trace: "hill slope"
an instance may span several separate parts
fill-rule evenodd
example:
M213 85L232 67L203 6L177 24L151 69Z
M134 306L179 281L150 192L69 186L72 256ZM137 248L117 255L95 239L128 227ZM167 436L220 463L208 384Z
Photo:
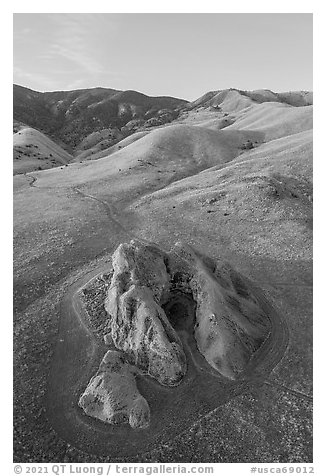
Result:
M127 124L136 119L149 126L169 122L177 115L180 108L188 103L184 100L170 97L150 97L135 91L121 91L104 88L99 88L68 91L47 92L43 93L31 90L14 84L14 103L13 110L15 119L41 130L55 139L58 138L71 147L75 147L91 133L105 129L112 129L112 135L118 129L125 127L125 135L129 134L133 127L133 123Z
M138 382L148 397L163 431L154 426L155 438L149 438L149 446L135 454L128 431L120 434L119 461L218 462L312 462L312 456L312 107L299 105L302 95L290 97L296 106L275 99L272 92L256 91L254 100L243 94L228 96L235 109L229 113L210 105L197 107L179 115L184 124L173 124L131 136L99 154L106 154L100 159L14 176L14 294L15 370L14 393L15 461L111 462L113 457L108 448L117 435L116 428L98 427L75 411L84 379L90 378L107 348L99 346L83 313L75 319L76 295L81 286L89 285L89 301L96 317L96 325L101 325L101 292L106 293L112 254L120 243L129 243L131 239L158 244L163 250L171 250L176 241L188 243L200 253L209 257L205 263L223 261L257 285L281 317L283 328L273 329L274 347L264 347L266 366L259 361L253 375L234 382L231 396L225 393L226 383L222 378L214 388L205 373L199 382L189 374L189 386L152 393L141 375ZM149 436L143 432L144 438L135 437L140 447ZM167 411L167 418L160 418L163 405ZM175 311L178 320L184 311L177 307ZM253 102L244 108L237 108L249 100ZM15 124L19 133L25 124ZM101 282L100 293L94 282ZM87 141L95 147L90 136ZM199 372L203 363L197 362Z
M46 169L63 165L71 161L72 156L45 135L34 129L27 127L23 127L13 135L13 168L14 174L26 173L38 170Z
M311 130L313 125L313 106L297 107L293 107L288 105L272 102L265 103L253 106L235 116L235 121L225 129L230 130L242 130L259 131L264 134L264 140L267 141L293 134L307 130Z
M270 90L264 89L260 90L246 91L245 91L232 88L218 91L211 91L194 101L188 104L187 108L192 109L200 107L211 107L216 108L218 107L227 112L234 112L245 108L253 104L268 102L278 102L297 107L303 106L312 105L313 101L313 94L309 91L293 91L281 93L277 93Z
M277 107L292 107L292 109L299 109L312 104L312 93L304 91L293 91L285 93L278 93L268 90L242 91L234 88L209 92L192 103L172 97L150 97L135 91L122 91L104 88L85 89L72 91L60 91L40 93L14 84L14 116L16 124L27 124L43 132L74 156L76 161L103 157L113 152L111 148L134 133L145 133L170 123L174 124L181 123L200 126L214 130L225 128L237 122L233 128L248 129L248 124L254 123L253 131L260 129L259 116L266 121L275 121L272 115L276 116ZM276 138L277 131L272 132L265 137L269 139ZM298 117L301 124L301 115L309 113L287 113ZM300 123L295 132L301 131ZM284 111L279 110L280 115L284 115ZM310 127L308 119L306 128ZM244 121L244 115L249 117ZM290 116L289 121L293 122ZM13 130L18 131L19 127Z

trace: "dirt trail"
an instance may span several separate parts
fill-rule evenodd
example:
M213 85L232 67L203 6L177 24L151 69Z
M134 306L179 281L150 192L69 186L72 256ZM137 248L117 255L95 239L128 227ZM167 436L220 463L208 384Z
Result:
M130 231L121 223L117 217L117 213L114 209L114 206L107 201L97 198L94 196L81 191L79 188L75 187L74 190L83 197L88 198L97 202L101 204L105 209L108 216L110 220L114 223L128 236L130 240L134 239L148 245L155 245L155 243L144 239L134 234L130 233Z
M214 409L225 404L236 396L264 383L268 374L280 360L288 344L288 334L286 325L274 307L267 301L262 292L251 283L248 284L272 322L272 331L263 345L255 354L244 375L238 381L230 381L214 371L199 352L192 334L188 329L179 329L179 335L182 340L188 363L187 375L179 386L172 388L162 387L149 377L139 377L137 383L140 391L148 401L151 409L152 421L149 430L133 430L128 426L116 427L95 421L83 414L77 403L79 396L96 370L104 354L109 349L104 345L99 345L87 324L87 317L78 295L79 290L98 275L108 270L102 266L76 281L64 297L61 306L61 316L57 344L52 361L46 400L47 413L52 425L61 437L76 447L94 454L105 455L109 454L113 457L128 456L149 450L159 442L167 443L187 428L192 423ZM82 197L98 202L105 210L110 222L115 224L130 239L135 239L147 244L155 244L133 234L120 222L117 212L112 204L74 187L73 190ZM189 303L184 302L190 323L194 312ZM30 186L37 188L35 176L28 174L26 178L31 178Z
M157 444L168 443L195 421L214 409L225 404L239 395L265 383L268 374L282 357L287 345L287 329L281 317L259 290L253 287L253 292L272 322L272 332L261 348L255 355L246 372L238 381L232 381L222 376L210 366L199 352L194 338L192 324L194 320L195 305L186 297L175 297L166 307L166 313L178 300L184 307L183 324L176 329L183 344L188 366L187 373L180 385L173 388L163 387L151 378L142 376L138 378L137 384L140 391L148 401L151 409L151 424L149 430L132 430L128 425L120 426L107 425L86 416L77 405L78 398L97 369L99 363L108 347L99 344L87 325L87 316L79 297L79 290L97 276L108 269L103 267L95 270L79 279L68 291L61 305L61 321L58 338L58 344L53 358L47 397L47 413L51 423L60 436L74 446L83 450L87 447L89 452L100 455L110 454L111 457L125 457L148 451Z
M106 200L101 199L96 197L81 190L77 187L71 188L78 194L83 197L97 202L104 207L105 211L111 222L112 222L126 234L130 240L134 239L148 245L154 245L157 243L150 241L131 233L121 222L117 216L118 214L114 206ZM31 179L28 186L35 188L41 188L34 184L38 179L30 173L26 173L25 175L27 179ZM42 189L46 189L47 187L42 187ZM48 187L49 189L53 187Z
M285 321L281 316L281 315L267 299L262 291L252 282L248 279L242 276L258 301L265 314L268 316L271 322L271 331L268 337L263 344L254 354L243 376L245 378L254 372L262 378L262 379L268 375L279 362L283 356L288 346L289 338L288 328Z
M313 397L309 395L307 395L297 390L292 389L288 387L277 382L266 379L264 382L267 385L275 388L275 387L287 392L299 398L304 399L310 402L313 402Z

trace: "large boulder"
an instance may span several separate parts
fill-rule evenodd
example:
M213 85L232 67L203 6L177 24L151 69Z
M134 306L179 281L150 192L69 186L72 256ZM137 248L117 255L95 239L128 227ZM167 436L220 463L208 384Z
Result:
M263 311L246 280L230 266L219 260L213 260L197 252L189 246L178 242L171 251L170 268L171 278L175 289L191 294L196 303L196 320L194 333L198 348L210 365L226 377L233 379L237 378L245 369L251 358L269 335L271 324L269 318Z
M169 300L174 290L191 295L196 304L196 321L194 333L198 348L209 364L226 377L234 379L244 371L253 354L261 345L268 336L270 329L270 321L261 308L250 287L242 277L228 265L219 260L213 260L199 253L188 245L177 243L169 254L154 246L132 241L131 244L121 244L114 254L112 260L114 273L105 304L106 310L110 317L109 326L115 346L128 354L133 363L164 385L173 385L179 383L186 371L186 362L179 337L169 322L161 306Z
M136 385L135 374L135 369L129 364L124 355L120 352L109 350L104 357L95 376L90 381L86 389L79 399L79 405L87 415L111 424L120 424L128 422L132 428L145 428L149 426L150 420L150 412L148 404L144 397L139 393Z
M129 244L121 244L112 257L112 263L114 272L105 304L105 308L110 318L109 327L115 347L128 355L130 361L136 365L144 372L158 380L161 384L170 386L177 385L186 373L186 358L178 335L171 325L160 304L163 297L168 294L170 285L170 277L167 266L168 260L168 255L155 246L144 245L138 242L133 241Z
M263 311L248 281L228 265L220 260L213 260L182 243L177 243L169 254L154 245L143 244L137 240L118 246L112 258L113 274L104 304L108 317L105 333L105 342L119 350L107 352L96 375L92 379L78 403L87 414L113 424L121 423L128 420L132 427L145 428L149 423L149 409L146 401L138 392L135 380L135 372L151 376L163 385L172 386L180 384L187 370L187 363L181 340L166 315L162 307L173 301L175 294L185 294L196 303L193 334L199 351L213 368L225 377L233 380L241 376L254 355L270 334L271 326L269 318Z

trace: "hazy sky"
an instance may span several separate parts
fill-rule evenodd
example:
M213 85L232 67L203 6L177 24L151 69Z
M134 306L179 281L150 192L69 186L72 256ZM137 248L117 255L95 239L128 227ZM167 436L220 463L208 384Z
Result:
M14 82L39 91L65 90L100 86L118 89L134 89L149 95L168 95L194 100L208 91L232 87L246 90L265 88L280 91L305 89L312 90L312 14L217 14L88 14L20 13L14 15Z

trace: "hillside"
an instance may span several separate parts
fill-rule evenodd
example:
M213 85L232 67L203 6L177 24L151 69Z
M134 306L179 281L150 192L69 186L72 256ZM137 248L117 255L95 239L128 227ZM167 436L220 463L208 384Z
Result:
M135 125L133 121L138 121L146 127L163 124L172 120L178 115L178 110L188 102L184 100L170 97L150 97L135 91L120 91L112 89L102 88L85 89L72 91L38 92L14 84L13 93L14 100L13 107L14 119L27 124L49 135L54 140L59 139L73 149L91 134L104 129L109 130L111 136L110 145L119 140L122 128L125 136L131 133Z
M13 135L13 170L14 174L18 174L30 172L37 170L41 170L64 165L71 161L72 157L62 148L42 133L32 128L21 126L17 132Z
M294 91L277 93L270 90L265 89L249 91L240 90L233 88L217 91L211 91L205 94L196 100L188 104L187 108L192 109L200 107L210 107L215 108L219 107L225 111L229 112L239 110L249 106L255 103L278 102L290 105L296 107L311 105L313 104L313 94L309 91Z
M182 124L197 125L214 130L223 129L231 125L233 129L259 130L260 138L263 130L267 139L272 139L283 134L286 116L289 122L289 134L296 118L298 122L297 131L301 130L301 122L305 120L307 129L311 127L312 115L312 93L303 91L282 93L275 93L269 90L244 91L235 89L228 89L209 92L192 103L171 97L150 97L135 91L120 91L112 89L99 88L71 91L61 91L40 93L14 84L14 125L14 131L17 132L21 126L35 128L43 133L74 157L73 161L94 160L108 155L125 146L120 142L137 133L135 139L157 128L163 128L169 124ZM261 126L260 121L266 121L268 131ZM40 167L34 163L36 170Z
M50 93L53 108L51 112L37 93L23 91L25 104L14 125L15 147L25 147L23 157L14 162L25 164L36 161L31 172L23 169L14 178L14 307L15 359L14 384L15 434L14 441L16 461L112 462L116 460L129 462L311 462L312 458L312 236L313 207L312 162L313 155L311 94L306 93L275 93L264 90L249 92L229 90L208 93L194 104L176 106L179 114L173 121L146 128L139 122L134 134L124 135L123 125L105 125L80 135L72 157L37 130L29 128L28 108L37 103L41 114L56 121L61 113L79 127L85 120L84 109L109 110L112 104L130 104L130 109L120 107L120 119L125 114L149 114L152 102L138 93L97 89L88 91ZM174 260L160 262L169 273L177 295L165 308L170 323L178 332L186 350L188 366L184 381L172 389L163 387L144 375L137 375L137 388L148 402L154 424L142 430L95 421L78 407L78 401L112 343L99 338L97 333L108 334L104 304L114 265L119 276L119 292L129 294L131 282L144 290L137 280L146 268L151 269L151 280L164 280L164 274L157 270L157 254L184 257L187 249L195 250L187 258L190 268L197 265L196 280L184 267L181 277L170 268ZM196 292L202 288L202 305L209 304L212 295L217 299L214 314L207 315L209 333L204 338L223 355L223 343L214 328L216 320L221 319L229 337L254 352L255 359L247 358L249 371L231 381L227 372L217 375L209 364L212 355L200 356L191 336L202 331L190 319L192 309L195 314L199 309L186 293L183 297L187 304L180 308L179 291L190 287ZM259 354L248 333L239 300L246 298L249 310L257 297L270 313L270 333ZM151 343L146 305L135 305L135 298L126 307L126 332L134 332L128 318L140 314L144 331L134 341L140 348ZM35 152L56 154L56 167L36 171L35 165L46 163L36 157L25 157L31 143ZM150 250L148 261L143 265L139 254L136 262L128 251L133 240ZM112 263L112 256L122 242L127 256ZM122 332L121 346L126 345L120 321L115 330ZM228 355L233 358L233 344L225 344ZM221 369L218 353L214 354L214 366ZM231 280L237 292L229 295ZM254 292L246 294L245 281ZM112 130L118 143L110 143ZM117 296L113 280L110 294ZM79 299L81 292L85 298L85 308ZM276 326L271 315L280 316Z
M313 106L292 107L284 104L268 102L258 105L252 106L247 110L234 116L235 120L227 128L227 130L239 130L258 131L264 134L265 141L272 140L281 137L312 129L313 123Z

